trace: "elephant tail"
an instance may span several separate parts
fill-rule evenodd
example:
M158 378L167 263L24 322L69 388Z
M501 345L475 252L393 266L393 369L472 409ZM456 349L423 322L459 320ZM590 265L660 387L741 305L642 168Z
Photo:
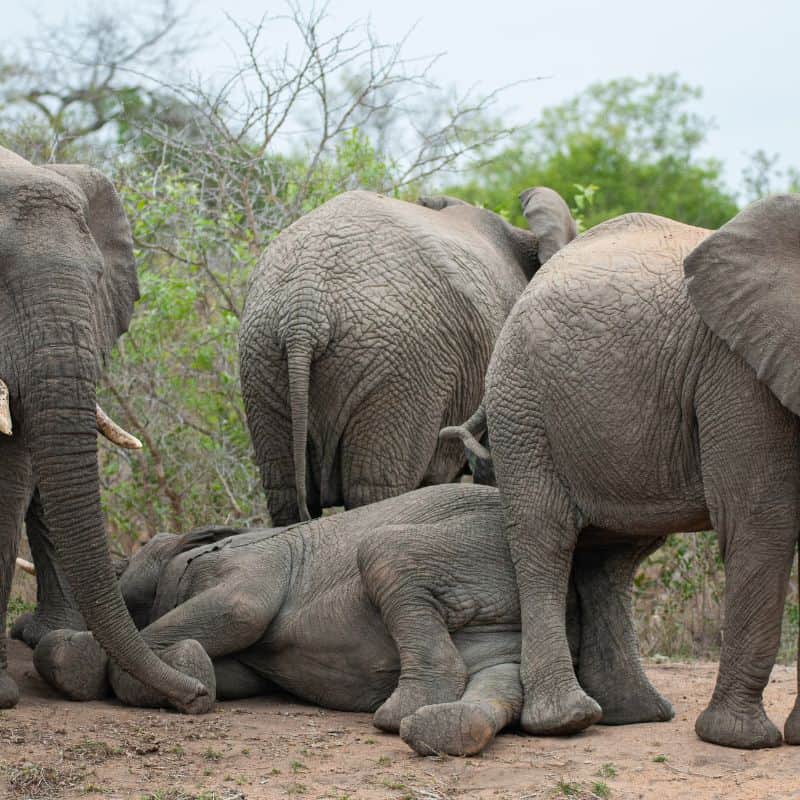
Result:
M439 432L439 439L460 439L466 449L478 458L491 463L491 455L488 449L481 444L478 440L487 429L487 417L485 408L482 403L469 419L461 425L446 427Z
M302 522L311 518L308 510L306 477L307 473L306 459L308 432L308 416L310 373L312 357L312 348L310 343L295 341L287 345L288 376L292 431L292 446L298 514Z

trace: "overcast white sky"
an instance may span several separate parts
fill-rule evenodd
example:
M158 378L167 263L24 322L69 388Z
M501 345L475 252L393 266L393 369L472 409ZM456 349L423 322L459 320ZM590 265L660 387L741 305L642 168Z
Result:
M477 83L486 91L519 79L548 75L548 79L511 90L505 98L516 122L534 118L542 107L563 101L593 82L622 76L677 71L688 82L702 87L705 95L697 110L717 121L706 151L727 163L729 182L736 187L747 154L757 149L780 154L782 164L800 166L800 0L650 0L607 0L601 3L578 0L491 2L487 0L331 0L328 11L334 28L369 17L381 41L395 41L416 24L407 49L409 56L445 52L434 73L440 84L455 84L463 90ZM280 0L265 4L262 0L193 0L191 14L208 21L209 44L195 57L194 67L207 74L230 65L230 51L224 44L237 41L223 14L255 22L266 12L278 13L286 9ZM0 43L29 32L34 22L26 3L0 0ZM34 4L39 14L59 20L72 8L84 6L80 0L39 0Z

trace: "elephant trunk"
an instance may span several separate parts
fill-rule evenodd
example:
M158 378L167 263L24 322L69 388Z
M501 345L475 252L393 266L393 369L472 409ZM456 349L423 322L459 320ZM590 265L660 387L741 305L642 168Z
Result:
M22 408L35 476L56 551L88 627L108 654L121 668L164 695L175 707L188 712L205 710L208 692L201 683L167 666L147 646L134 626L119 591L110 557L100 503L95 400L96 367L94 354L80 343L93 340L89 330L78 333L83 322L64 323L64 305L58 317L57 333L39 328L28 341L37 341L36 350L30 354L28 378L22 390Z

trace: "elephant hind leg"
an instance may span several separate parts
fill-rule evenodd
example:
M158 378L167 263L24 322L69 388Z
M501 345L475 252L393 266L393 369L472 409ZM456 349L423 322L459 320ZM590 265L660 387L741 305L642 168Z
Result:
M445 617L446 611L434 592L437 583L435 563L437 548L428 544L437 541L436 530L427 537L421 526L397 526L396 530L388 527L381 535L362 542L358 551L358 563L364 587L370 599L374 603L397 647L400 660L400 675L397 688L376 712L373 719L375 727L397 733L402 719L423 706L457 700L461 696L467 681L467 668L451 637Z
M421 755L445 754L459 756L471 755L482 751L503 728L518 721L522 705L522 689L519 679L519 665L514 663L496 665L483 669L472 676L461 699L455 702L424 706L411 715L403 719L400 726L400 737L414 750Z
M603 710L602 724L624 724L670 720L674 715L671 705L651 684L642 669L632 611L632 583L638 565L665 540L648 538L623 542L602 542L596 545L591 541L576 551L574 563L575 584L580 598L581 630L578 677L581 685ZM599 536L604 538L612 535L599 531Z

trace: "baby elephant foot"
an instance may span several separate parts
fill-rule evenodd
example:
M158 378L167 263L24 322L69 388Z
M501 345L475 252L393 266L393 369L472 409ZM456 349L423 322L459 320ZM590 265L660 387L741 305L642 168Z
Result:
M109 687L107 674L108 658L91 633L85 631L57 630L46 634L35 648L33 659L37 671L46 682L72 700L83 701L99 699L108 695Z
M721 704L716 704L712 702L696 721L695 728L697 734L702 740L724 746L746 749L756 749L780 746L782 739L780 731L769 719L760 703L745 712L731 709Z
M38 610L21 615L11 627L10 632L11 638L22 641L32 649L35 649L44 637L55 630L85 631L85 625L81 616L76 613L70 615L68 611L56 617L40 614Z
M599 722L602 717L602 708L577 685L571 691L549 694L539 693L525 696L520 726L528 733L538 735L564 735L576 733L595 723Z
M467 675L465 668L462 672L445 678L441 677L422 680L401 677L399 684L393 693L375 712L373 719L375 727L388 732L397 733L403 719L425 706L454 702L460 699L466 686Z
M602 710L602 718L599 724L608 725L619 725L670 721L674 716L674 710L670 702L652 687L644 687L638 692L632 692L624 699L619 702L607 703L599 697Z
M794 707L785 724L784 731L784 739L788 745L800 745L800 696L795 701Z
M473 755L481 751L493 741L499 726L495 718L485 706L467 702L456 702L422 707L410 716L405 717L400 724L400 737L417 753L424 756L442 754L457 756Z
M19 691L15 682L5 670L0 670L0 709L7 709L16 706L19 700Z
M208 690L207 695L200 698L189 708L178 708L185 713L197 714L210 712L216 698L216 683L213 663L199 642L191 639L186 639L156 653L162 661L182 673L200 681ZM153 707L176 708L175 704L169 701L166 696L155 689L147 686L120 668L112 661L109 670L110 682L115 694L120 701L128 705L143 707Z

